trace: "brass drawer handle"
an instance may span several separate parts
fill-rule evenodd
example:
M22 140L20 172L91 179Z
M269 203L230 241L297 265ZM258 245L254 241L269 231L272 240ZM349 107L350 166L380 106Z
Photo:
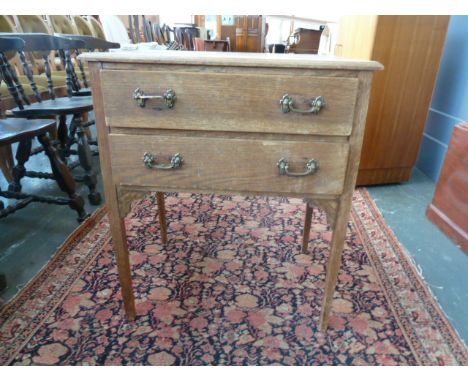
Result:
M282 158L278 161L277 165L279 170L279 175L283 175L299 177L304 176L311 175L317 172L319 165L317 160L313 159L308 160L305 167L305 171L303 172L290 172L289 169L289 163L286 159Z
M170 159L170 163L168 164L157 164L155 163L156 159L152 154L145 152L143 156L143 161L146 167L151 169L168 170L176 169L181 167L183 163L183 157L178 153L174 154Z
M146 95L142 89L138 88L134 89L133 98L137 103L140 107L144 108L147 100L154 99L159 99L164 100L168 108L171 109L173 108L176 100L177 99L175 91L169 88L163 95Z
M285 94L280 101L281 109L283 113L287 113L291 111L301 113L318 114L320 111L326 104L325 100L323 96L319 96L314 99L310 102L311 108L306 110L298 109L293 106L294 102L293 98L287 94Z

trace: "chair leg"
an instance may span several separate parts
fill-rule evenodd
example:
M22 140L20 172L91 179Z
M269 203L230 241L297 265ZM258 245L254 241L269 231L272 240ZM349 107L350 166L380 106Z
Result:
M302 253L307 253L310 234L311 222L312 218L313 208L309 203L306 203L306 211L304 225L303 237L302 248Z
M2 273L0 273L0 291L3 291L7 286L6 275Z
M37 137L43 147L45 152L49 159L54 177L61 190L68 194L69 198L69 207L78 213L78 221L80 222L84 220L89 216L84 209L84 201L82 197L76 193L76 185L73 177L69 169L62 159L61 159L56 150L51 143L49 137L45 134L44 134Z
M21 184L21 179L25 176L26 170L24 165L30 157L31 151L31 147L32 143L30 138L27 138L21 141L20 141L17 149L16 158L17 162L13 169L12 173L13 177L13 181L8 185L8 190L12 192L20 192L22 187Z
M160 225L161 239L163 244L167 244L167 232L166 213L165 208L164 193L162 192L157 192L156 194L157 198L158 212Z
M59 122L56 134L59 141L58 152L59 155L62 160L66 162L66 158L67 158L69 152L68 141L68 129L66 121L66 116L64 115L60 115L59 118Z
M101 200L101 194L96 190L97 178L95 171L93 171L92 162L92 153L88 141L87 137L82 127L82 120L80 115L74 115L74 121L76 129L76 133L78 137L78 152L79 160L81 167L85 170L84 181L89 189L90 193L88 194L88 198L91 204L96 205L100 204Z
M14 164L12 152L11 145L5 145L7 146L0 147L0 168L5 178L9 183L13 181L13 170Z
M88 141L91 141L93 138L91 134L91 132L89 128L87 126L84 130L87 137ZM89 113L84 113L82 117L82 124L85 125L89 120Z

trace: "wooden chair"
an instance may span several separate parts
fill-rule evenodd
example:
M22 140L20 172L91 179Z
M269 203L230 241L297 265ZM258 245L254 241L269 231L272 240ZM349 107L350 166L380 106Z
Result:
M88 85L87 75L85 71L82 63L78 56L81 52L80 48L82 41L84 44L83 48L88 51L102 50L103 51L114 48L115 49L120 47L120 44L114 43L91 36L69 34L65 34L55 33L54 36L62 37L70 40L70 48L73 48L75 55L75 62L77 60L80 71L84 88L81 87L78 81L74 84L74 95L84 96L91 95L91 90ZM75 70L72 64L73 75L76 76Z
M101 27L99 23L95 18L91 17L86 20L79 16L73 16L74 24L68 16L60 15L45 16L55 35L84 41L85 45L84 49L88 51L101 50L107 50L113 48L119 48L121 44L111 43L106 41ZM88 79L89 75L83 64L78 58L80 51L79 47L74 47L73 52L69 52L75 57L73 61L78 63L83 89L78 82L74 84L74 95L84 96L92 94L89 88ZM88 28L82 24L88 22ZM63 54L60 55L63 63ZM90 30L93 34L90 35ZM73 66L73 71L75 71Z
M86 19L91 28L94 37L95 37L102 40L106 40L106 38L102 27L100 23L95 17L91 16L87 16Z
M0 149L0 168L5 178L9 181L13 180L12 170L14 165L12 150L10 146L2 146ZM4 116L4 111L16 106L12 97L11 97L5 82L0 79L0 98L2 102L0 109L0 116ZM0 15L0 32L11 33L16 33L17 31L11 16ZM22 71L19 69L18 78L22 84L27 97L32 99L33 91L29 84L26 76L22 75ZM8 60L12 62L18 70L20 66L19 58L16 52L15 51L7 53ZM47 88L38 85L38 90L42 97L47 97Z
M74 15L73 17L72 15L72 21L75 25L75 30L77 35L93 36L93 31L91 27L86 20L82 17L78 15Z
M194 45L194 50L199 51L205 51L205 40L201 38L198 37L194 37L193 41Z
M13 17L16 29L18 33L38 33L51 34L52 31L42 16L36 15L19 15ZM31 69L36 76L35 81L38 85L47 88L47 77L45 73L46 69L43 62L43 58L41 52L27 52L26 55L29 60ZM55 52L51 51L49 54L50 61L54 64L51 67L53 81L56 93L61 96L65 95L66 87L66 75L65 68L55 65Z
M7 191L0 190L0 196L20 200L16 204L6 207L0 200L0 219L9 215L33 202L38 202L62 205L67 205L78 213L78 222L82 221L89 215L85 212L83 198L75 193L75 182L67 166L58 155L56 150L51 143L51 137L55 131L55 121L51 120L2 119L0 123L0 147L18 142L16 157L17 162L13 169L13 179L10 183ZM62 191L67 194L69 198L46 196L42 196L21 192L21 180L27 172L25 165L30 156L32 141L34 137L38 139L50 161L53 177ZM3 77L9 88L14 88L15 84L7 69L5 52L12 51L22 51L25 42L18 38L8 38L0 37L0 66ZM52 178L47 174L42 174L47 178Z
M8 76L13 79L8 88L18 107L8 110L8 115L19 118L53 118L58 117L59 121L57 129L57 135L59 139L58 151L64 161L70 154L78 154L79 164L84 171L84 176L79 178L88 186L89 190L88 198L91 204L99 204L102 198L96 188L97 178L92 166L92 154L90 149L85 127L82 121L82 115L93 110L92 97L73 97L71 65L71 60L68 53L66 59L66 71L67 97L56 98L48 58L49 51L63 49L66 53L70 48L70 41L64 38L36 33L29 34L0 34L0 37L20 37L25 41L25 45L19 53L24 71L27 75L34 92L36 102L31 104L23 94L24 92L22 85L14 79L15 74L5 57L5 61L2 70L3 77ZM37 86L34 80L34 76L29 66L24 51L37 52L42 52L48 84L49 99L44 101L36 90ZM70 114L72 118L69 128L67 124L67 118ZM77 142L77 151L72 150L71 146Z

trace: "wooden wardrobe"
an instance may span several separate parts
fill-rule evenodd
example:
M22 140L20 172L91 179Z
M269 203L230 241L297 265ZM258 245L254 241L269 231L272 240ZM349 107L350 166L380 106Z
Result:
M366 185L403 182L409 180L418 155L442 54L450 16L344 16L340 22L340 28L335 55L351 58L368 59L380 62L385 66L384 70L375 74L373 82L357 184Z

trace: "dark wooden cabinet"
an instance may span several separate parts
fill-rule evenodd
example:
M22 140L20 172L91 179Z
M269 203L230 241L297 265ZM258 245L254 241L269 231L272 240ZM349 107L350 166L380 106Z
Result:
M464 251L468 253L468 123L464 123L456 126L453 132L451 140L433 199L427 210L427 217L437 225L440 229L461 246Z

